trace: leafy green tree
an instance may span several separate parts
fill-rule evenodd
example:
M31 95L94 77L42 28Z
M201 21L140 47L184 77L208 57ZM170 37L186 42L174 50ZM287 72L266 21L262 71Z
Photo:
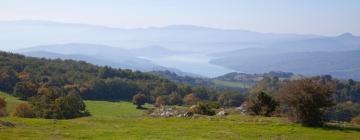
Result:
M4 91L9 93L13 91L13 88L18 81L16 74L17 73L13 70L9 69L5 68L7 69L1 69L0 67L0 91Z
M217 99L219 104L224 107L229 107L240 106L242 102L244 102L246 98L246 95L241 93L230 91L225 91L221 93L220 93Z
M13 95L18 97L23 100L25 100L29 98L30 97L35 96L37 92L37 88L38 88L33 82L29 81L21 81L23 82L19 82L15 85Z
M133 101L132 99L133 104L137 105L137 107L138 109L143 107L141 106L144 105L147 101L147 99L145 95L141 93L139 93L133 96Z
M71 93L65 96L62 96L58 98L54 101L55 110L54 114L56 114L56 118L59 119L69 119L78 117L87 116L89 115L88 111L84 108L86 108L85 104L78 94L76 93Z

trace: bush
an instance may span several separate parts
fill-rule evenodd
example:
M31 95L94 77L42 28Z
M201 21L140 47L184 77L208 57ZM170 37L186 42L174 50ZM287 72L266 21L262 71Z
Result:
M31 106L27 103L23 103L19 104L16 108L15 113L14 111L13 116L24 118L33 118L35 115Z
M0 117L5 116L7 115L6 108L6 103L5 99L0 97Z
M206 115L210 116L215 115L215 112L211 106L211 104L207 103L199 102L196 106L192 107L191 110L192 112L197 114Z
M353 124L360 125L360 116L357 116L353 118L352 119L351 123Z
M250 99L248 109L256 115L269 116L273 115L272 114L276 109L279 104L278 103L278 102L273 99L272 96L269 95L263 92L259 92L261 93L255 94L257 95Z

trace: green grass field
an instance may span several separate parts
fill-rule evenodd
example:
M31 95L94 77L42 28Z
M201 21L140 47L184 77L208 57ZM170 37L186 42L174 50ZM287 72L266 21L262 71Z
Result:
M112 139L185 139L232 139L236 140L243 139L292 139L306 140L311 139L341 140L344 139L360 139L360 129L356 128L340 128L336 127L314 128L304 127L297 124L288 124L285 119L279 118L251 117L246 117L238 115L234 115L222 118L217 117L192 119L178 118L150 118L145 116L142 110L137 110L131 103L125 102L87 101L86 101L86 105L92 116L88 117L66 120L29 119L10 117L6 117L0 118L0 121L7 121L15 123L16 127L8 127L0 126L0 140L14 139L18 140L25 139L34 139L38 140L45 139ZM0 94L0 96L6 96L9 105L8 109L12 111L15 105L21 102L4 94Z

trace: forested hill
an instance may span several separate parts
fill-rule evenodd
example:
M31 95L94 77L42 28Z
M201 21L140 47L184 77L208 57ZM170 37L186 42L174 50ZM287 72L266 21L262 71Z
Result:
M81 97L85 99L104 100L130 100L135 93L142 92L147 95L151 93L155 96L159 96L156 94L168 94L177 89L177 85L170 81L153 75L135 71L119 69L115 69L108 67L102 67L90 64L82 61L64 60L57 59L53 60L28 57L21 55L4 52L0 52L0 90L10 93L18 94L23 99L36 95L37 89L41 87L54 87L66 90L74 89L80 93ZM16 93L16 85L27 87L27 93ZM158 92L150 92L156 90Z

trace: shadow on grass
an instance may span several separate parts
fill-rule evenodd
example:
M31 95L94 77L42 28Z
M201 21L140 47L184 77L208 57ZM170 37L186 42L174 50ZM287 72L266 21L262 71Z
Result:
M144 107L138 107L135 109L142 110L148 110L148 108Z
M351 126L343 126L329 125L324 125L322 128L322 129L327 130L331 130L346 131L353 131L360 132L360 128L359 127Z
M313 128L317 128L325 130L329 130L342 131L353 131L360 132L360 127L352 126L343 126L337 125L325 124L321 126L304 126L306 127Z

